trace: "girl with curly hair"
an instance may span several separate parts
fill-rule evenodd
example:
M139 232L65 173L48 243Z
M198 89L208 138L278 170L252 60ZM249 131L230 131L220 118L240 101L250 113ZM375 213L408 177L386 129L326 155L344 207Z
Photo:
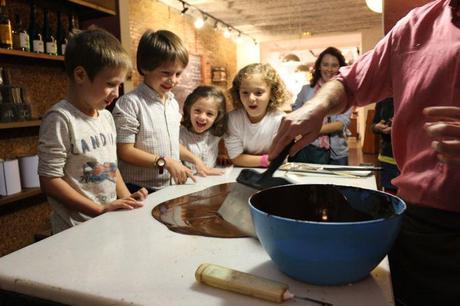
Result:
M260 64L258 63L249 65L241 69L234 78L230 92L232 99L234 110L229 113L228 124L228 132L225 138L225 144L230 158L234 165L246 167L268 167L269 162L267 153L277 132L279 126L282 119L285 114L278 109L283 103L289 99L289 94L281 78L273 67L268 64Z

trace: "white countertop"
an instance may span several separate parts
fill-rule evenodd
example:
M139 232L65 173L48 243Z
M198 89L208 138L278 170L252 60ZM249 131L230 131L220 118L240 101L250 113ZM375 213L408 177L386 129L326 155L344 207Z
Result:
M185 235L170 231L151 216L152 209L158 204L176 197L201 190L209 186L234 181L240 169L234 169L226 175L219 177L198 178L198 183L168 187L149 196L142 208L130 211L118 211L105 214L73 228L0 258L0 288L62 303L84 305L141 305L269 305L273 303L201 285L195 281L194 272L201 263L212 263L290 284L290 291L300 296L306 296L327 301L336 305L394 305L388 264L385 258L366 280L351 285L331 287L314 286L298 282L282 274L271 261L257 240L250 238L214 238ZM360 178L334 178L330 176L309 175L296 178L307 183L331 183L376 189L374 177ZM306 301L293 300L282 303L288 305L316 305Z

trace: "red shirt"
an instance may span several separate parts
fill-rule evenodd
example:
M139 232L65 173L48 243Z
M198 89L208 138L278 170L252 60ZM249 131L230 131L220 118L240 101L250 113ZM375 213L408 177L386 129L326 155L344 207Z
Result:
M398 22L392 30L378 43L374 49L364 54L354 65L341 68L337 79L343 83L347 93L349 106L354 105L362 106L391 96L394 98L395 114L392 125L393 152L402 174L392 182L399 188L399 195L407 201L419 205L451 211L460 212L460 167L442 163L437 160L435 151L431 147L431 141L423 128L425 120L422 110L429 106L460 106L460 27L456 10L451 8L448 0L438 0L413 10Z

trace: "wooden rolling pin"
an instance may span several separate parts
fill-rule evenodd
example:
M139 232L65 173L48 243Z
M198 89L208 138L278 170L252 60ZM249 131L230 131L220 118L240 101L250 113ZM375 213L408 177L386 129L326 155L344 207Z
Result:
M199 266L195 273L195 277L198 282L214 287L262 299L273 302L280 303L293 298L297 298L317 303L321 305L333 305L329 303L305 297L298 297L288 291L288 285L283 283L260 277L250 274L234 270L214 264L204 263Z

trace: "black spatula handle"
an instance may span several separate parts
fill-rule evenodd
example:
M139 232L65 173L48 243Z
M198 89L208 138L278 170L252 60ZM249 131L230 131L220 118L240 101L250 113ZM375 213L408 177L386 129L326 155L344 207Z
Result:
M279 168L285 159L288 155L291 148L294 145L295 141L293 141L287 145L279 154L276 158L271 161L268 168L267 169L262 175L264 178L268 177L272 177L273 173Z

